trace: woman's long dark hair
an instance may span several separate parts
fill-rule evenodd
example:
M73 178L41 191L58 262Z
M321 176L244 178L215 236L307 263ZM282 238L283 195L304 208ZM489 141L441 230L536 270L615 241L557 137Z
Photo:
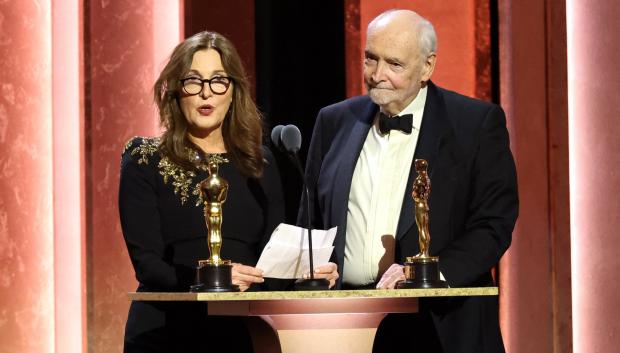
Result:
M233 96L230 108L222 124L222 133L225 146L230 160L245 177L259 178L262 174L263 169L262 140L262 124L259 112L251 98L249 84L239 55L230 41L218 33L206 31L196 34L182 42L174 49L168 62L154 85L154 99L159 110L160 122L165 129L160 146L162 152L178 164L190 168L194 166L188 155L186 148L191 147L199 151L201 150L188 139L188 123L181 110L178 102L182 88L179 80L190 70L194 54L198 51L208 49L214 49L220 54L223 67L232 80Z

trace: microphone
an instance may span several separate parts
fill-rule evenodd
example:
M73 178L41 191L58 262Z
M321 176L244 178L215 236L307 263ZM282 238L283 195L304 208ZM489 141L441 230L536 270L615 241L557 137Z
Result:
M272 142L280 149L285 151L299 172L304 184L303 192L305 193L307 204L307 212L306 214L307 220L309 255L310 273L310 279L300 279L295 282L295 290L329 290L329 281L326 279L318 279L314 278L313 250L312 239L312 221L310 203L310 194L301 161L298 154L302 141L301 131L294 125L287 125L285 126L279 125L273 128L271 135Z
M307 183L306 183L304 170L302 166L301 161L298 155L298 151L300 150L302 139L300 130L294 125L287 125L281 128L280 135L280 139L279 139L282 150L285 151L293 163L296 167L304 183L304 188L307 189Z
M281 133L281 141L284 148L287 152L292 153L296 155L300 148L301 147L302 139L300 130L294 125L287 125L282 128Z
M271 136L271 140L273 144L277 149L282 151L283 149L281 138L281 132L284 127L283 125L277 125L272 129Z

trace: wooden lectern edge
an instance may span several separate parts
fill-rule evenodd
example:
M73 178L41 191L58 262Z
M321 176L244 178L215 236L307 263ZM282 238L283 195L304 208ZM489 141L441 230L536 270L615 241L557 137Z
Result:
M411 298L434 297L469 296L497 296L499 292L498 287L473 287L469 288L453 288L419 289L381 290L377 289L363 290L343 290L321 291L285 291L241 292L209 293L171 292L132 292L128 293L129 299L133 301L202 301L211 302L234 301L271 301L317 299L370 299Z

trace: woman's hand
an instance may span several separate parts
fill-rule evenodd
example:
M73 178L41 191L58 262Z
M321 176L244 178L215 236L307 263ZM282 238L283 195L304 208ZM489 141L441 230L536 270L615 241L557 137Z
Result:
M314 274L314 278L324 278L329 280L329 286L330 290L335 284L339 276L337 269L337 264L330 262L326 264L315 268ZM303 276L304 279L310 278L310 274L308 273Z
M232 263L232 283L239 286L241 291L245 291L249 288L251 284L256 283L264 283L263 271L254 267L248 266L242 264L236 263Z

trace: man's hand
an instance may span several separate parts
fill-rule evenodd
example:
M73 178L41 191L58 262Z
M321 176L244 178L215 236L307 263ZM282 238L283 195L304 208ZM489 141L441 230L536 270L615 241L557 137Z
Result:
M378 289L394 289L397 282L401 281L406 279L404 273L403 266L399 264L394 263L387 269L381 278L376 287Z
M254 267L244 265L237 263L232 263L232 283L239 286L241 291L246 291L252 283L264 283L263 271Z
M330 262L326 264L315 268L314 274L314 278L324 278L329 280L329 286L330 290L335 284L339 276L337 269L337 264ZM310 278L310 274L307 273L302 276L306 279Z

